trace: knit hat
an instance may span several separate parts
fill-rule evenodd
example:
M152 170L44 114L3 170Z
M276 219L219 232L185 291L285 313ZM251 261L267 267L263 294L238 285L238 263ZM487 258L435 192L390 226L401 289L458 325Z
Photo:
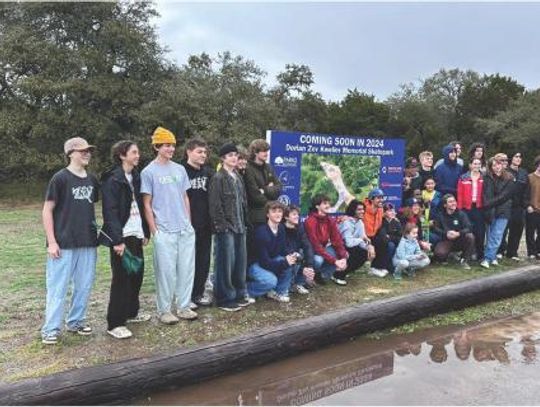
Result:
M222 157L232 152L238 152L238 150L235 144L231 143L226 143L222 145L219 151L219 156Z
M152 135L152 145L161 144L176 144L176 139L173 133L170 131L162 127L157 127Z
M87 141L84 139L80 137L75 137L67 140L64 145L64 153L67 155L71 154L74 151L82 151L90 149L91 150L93 150L97 147L93 145L89 145Z

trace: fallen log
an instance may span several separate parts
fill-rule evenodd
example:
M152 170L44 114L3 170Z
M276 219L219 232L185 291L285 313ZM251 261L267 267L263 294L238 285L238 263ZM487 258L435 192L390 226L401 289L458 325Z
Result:
M74 370L0 386L0 405L75 405L128 404L153 392L178 388L220 375L245 369L349 339L355 336L400 325L435 314L442 313L517 295L540 288L540 265L530 265L512 271L372 302L359 304L348 308L288 323L245 335L193 348L180 350L172 354L134 359L117 363Z

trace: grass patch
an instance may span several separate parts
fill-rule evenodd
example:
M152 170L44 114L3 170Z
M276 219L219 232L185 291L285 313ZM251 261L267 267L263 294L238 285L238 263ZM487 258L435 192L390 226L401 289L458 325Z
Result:
M386 298L500 272L515 266L514 262L504 260L502 268L487 270L477 267L467 271L455 266L433 266L427 271L418 273L415 279L404 278L401 282L371 277L361 270L350 277L348 286L342 287L332 284L318 287L310 296L293 295L291 304L281 304L263 299L239 313L225 313L215 308L199 309L199 319L192 322L182 322L173 326L161 326L154 317L151 322L131 326L135 336L128 341L118 342L106 335L106 317L111 277L108 248L99 247L98 253L97 274L88 309L88 321L94 328L94 336L84 337L64 333L60 345L53 347L42 345L38 334L43 320L45 297L45 247L40 215L41 205L0 209L0 226L4 232L3 243L0 247L0 263L2 274L0 281L0 353L0 381L14 381L70 369L171 352L183 347L189 347L252 332L289 321L320 314L355 304ZM540 292L534 292L517 297L425 319L371 335L376 336L406 333L432 326L463 324L501 316L520 314L536 310L540 304ZM141 293L142 308L148 312L155 312L155 291L152 261L152 244L145 248L145 276ZM96 215L102 210L96 206Z

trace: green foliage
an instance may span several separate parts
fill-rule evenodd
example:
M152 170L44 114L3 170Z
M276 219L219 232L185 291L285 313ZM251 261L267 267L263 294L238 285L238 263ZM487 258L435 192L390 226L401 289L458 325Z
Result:
M151 132L159 125L172 130L180 141L193 136L204 137L214 150L227 139L247 146L252 139L263 137L267 129L370 136L406 138L410 156L428 148L438 155L441 147L457 137L467 144L473 141L486 141L491 151L517 146L538 150L538 97L511 78L499 75L481 75L471 70L443 69L414 84L407 84L384 102L356 88L339 101L329 102L312 89L316 77L307 65L288 63L276 77L276 85L269 88L264 85L265 73L255 62L225 51L213 57L205 53L190 56L184 65L179 66L166 60L167 50L159 45L155 28L150 22L157 13L152 3L120 1L112 3L70 2L50 3L2 3L0 8L0 143L6 147L0 151L0 180L46 178L65 164L61 147L68 137L83 136L99 147L92 161L92 170L99 172L109 165L109 149L119 139L129 138L138 142L142 151L142 166L153 157L149 141Z
M305 154L302 157L301 176L302 181L301 186L300 197L301 213L306 214L309 210L311 198L318 194L323 194L328 195L333 205L338 201L338 194L333 184L325 174L321 163L325 162L338 166L341 172L341 177L348 191L359 199L364 198L372 187L378 185L378 180L380 164L380 159L377 157L373 157L350 155L329 155ZM339 208L340 212L345 210L345 204Z

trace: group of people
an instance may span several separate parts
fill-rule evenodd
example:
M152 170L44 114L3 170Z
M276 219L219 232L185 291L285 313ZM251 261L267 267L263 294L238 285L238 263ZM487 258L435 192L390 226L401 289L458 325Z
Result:
M433 166L433 155L428 151L407 160L403 190L404 203L399 211L391 203L385 202L383 190L374 187L363 201L352 199L343 215L334 217L329 196L317 195L312 198L310 212L303 223L298 206L280 204L281 184L268 162L269 144L263 139L254 140L246 153L232 143L225 143L219 150L220 164L215 172L208 164L208 144L200 138L186 141L184 159L175 163L176 137L168 130L158 126L150 139L156 156L139 174L137 167L140 157L137 143L127 140L117 142L112 148L113 166L98 179L86 170L95 147L79 137L66 140L63 150L70 164L53 176L48 185L43 211L48 257L46 271L47 301L42 343L57 344L62 330L65 299L69 284L73 282L73 292L65 330L82 335L92 335L92 328L86 321L86 309L94 279L98 244L109 246L112 278L107 317L107 333L118 340L133 336L127 324L148 321L152 315L140 311L139 294L144 274L143 247L152 239L158 321L164 324L197 319L197 307L214 305L223 311L234 312L243 309L262 297L285 303L290 301L290 293L306 295L316 286L331 281L340 286L347 285L347 275L370 261L369 274L382 278L391 273L397 280L429 265L432 248L436 259L445 261L450 252L462 251L461 263L466 267L475 254L487 268L495 262L498 249L510 257L517 257L518 207L527 212L527 242L530 256L540 257L540 156L535 161L536 172L528 175L520 169L519 154L513 155L510 167L505 168L502 153L484 161L485 148L471 156L470 171L465 172L458 160L460 149L456 143L444 148L444 161ZM102 199L103 227L97 226L94 207L100 194ZM508 244L501 245L507 224ZM212 251L214 255L213 274L209 274ZM487 228L487 244L484 248L485 224Z

